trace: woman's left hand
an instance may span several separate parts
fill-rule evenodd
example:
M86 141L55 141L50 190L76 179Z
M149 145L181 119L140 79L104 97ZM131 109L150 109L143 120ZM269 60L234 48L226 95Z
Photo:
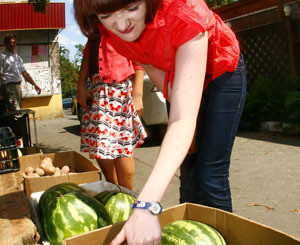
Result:
M128 245L159 245L161 237L161 229L159 221L158 216L151 214L149 211L145 210L134 209L132 214L125 224L120 232L111 243L110 245L121 245L125 240Z
M141 117L143 113L143 105L142 96L138 95L132 95L132 99L134 107L137 112L138 115L141 119Z

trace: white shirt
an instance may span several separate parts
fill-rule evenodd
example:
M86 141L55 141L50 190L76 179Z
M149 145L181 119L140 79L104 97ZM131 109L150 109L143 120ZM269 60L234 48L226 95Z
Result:
M6 50L1 54L0 59L0 73L2 73L2 84L6 84L10 83L21 82L22 80L22 72L26 71L25 70L25 67L24 67L22 58L16 53L12 53L7 50Z

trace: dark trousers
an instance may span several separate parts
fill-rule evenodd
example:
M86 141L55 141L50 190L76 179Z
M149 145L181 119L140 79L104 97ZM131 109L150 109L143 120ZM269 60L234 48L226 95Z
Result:
M229 181L229 176L230 158L235 137L243 109L246 95L246 66L245 68L243 57L241 56L236 71L226 73L212 81L204 92L198 117L197 136L198 149L197 153L187 155L180 168L181 173L180 180L180 202L191 202L218 208L232 212L232 205Z
M1 92L0 94L4 97L4 101L5 105L9 111L21 110L22 108L22 92L20 82L15 82L17 83L10 83L5 85L1 85Z

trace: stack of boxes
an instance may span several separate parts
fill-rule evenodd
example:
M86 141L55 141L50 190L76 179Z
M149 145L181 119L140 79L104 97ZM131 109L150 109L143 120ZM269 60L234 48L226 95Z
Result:
M20 168L19 160L18 156L18 152L15 134L13 132L10 127L0 127L0 173L6 173L18 171Z

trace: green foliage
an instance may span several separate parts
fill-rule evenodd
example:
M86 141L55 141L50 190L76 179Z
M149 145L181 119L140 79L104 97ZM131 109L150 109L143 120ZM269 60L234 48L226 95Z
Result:
M77 82L79 78L79 68L74 65L69 59L69 50L65 48L65 47L61 45L60 48L60 71L61 75L62 93L62 98L71 97L76 94L77 86Z
M46 8L48 5L50 1L51 0L28 0L28 3L33 5L34 9L34 11L39 12L45 13L46 12Z
M75 45L76 51L75 57L74 60L74 64L79 70L80 68L83 55L83 53L85 46L81 44L77 44L79 45Z
M238 0L205 0L208 6L212 7L210 8L215 8L230 4L234 2L240 1Z
M241 123L243 126L250 122L252 129L259 129L262 122L271 121L277 121L283 123L300 124L300 77L288 77L282 81L277 81L275 82L267 78L260 76L254 83L250 91L247 92L244 111L242 116Z
M300 125L300 77L295 77L297 78L292 78L290 81L291 86L295 89L292 91L287 92L284 102L285 107L286 111L286 121L293 124L297 124Z

